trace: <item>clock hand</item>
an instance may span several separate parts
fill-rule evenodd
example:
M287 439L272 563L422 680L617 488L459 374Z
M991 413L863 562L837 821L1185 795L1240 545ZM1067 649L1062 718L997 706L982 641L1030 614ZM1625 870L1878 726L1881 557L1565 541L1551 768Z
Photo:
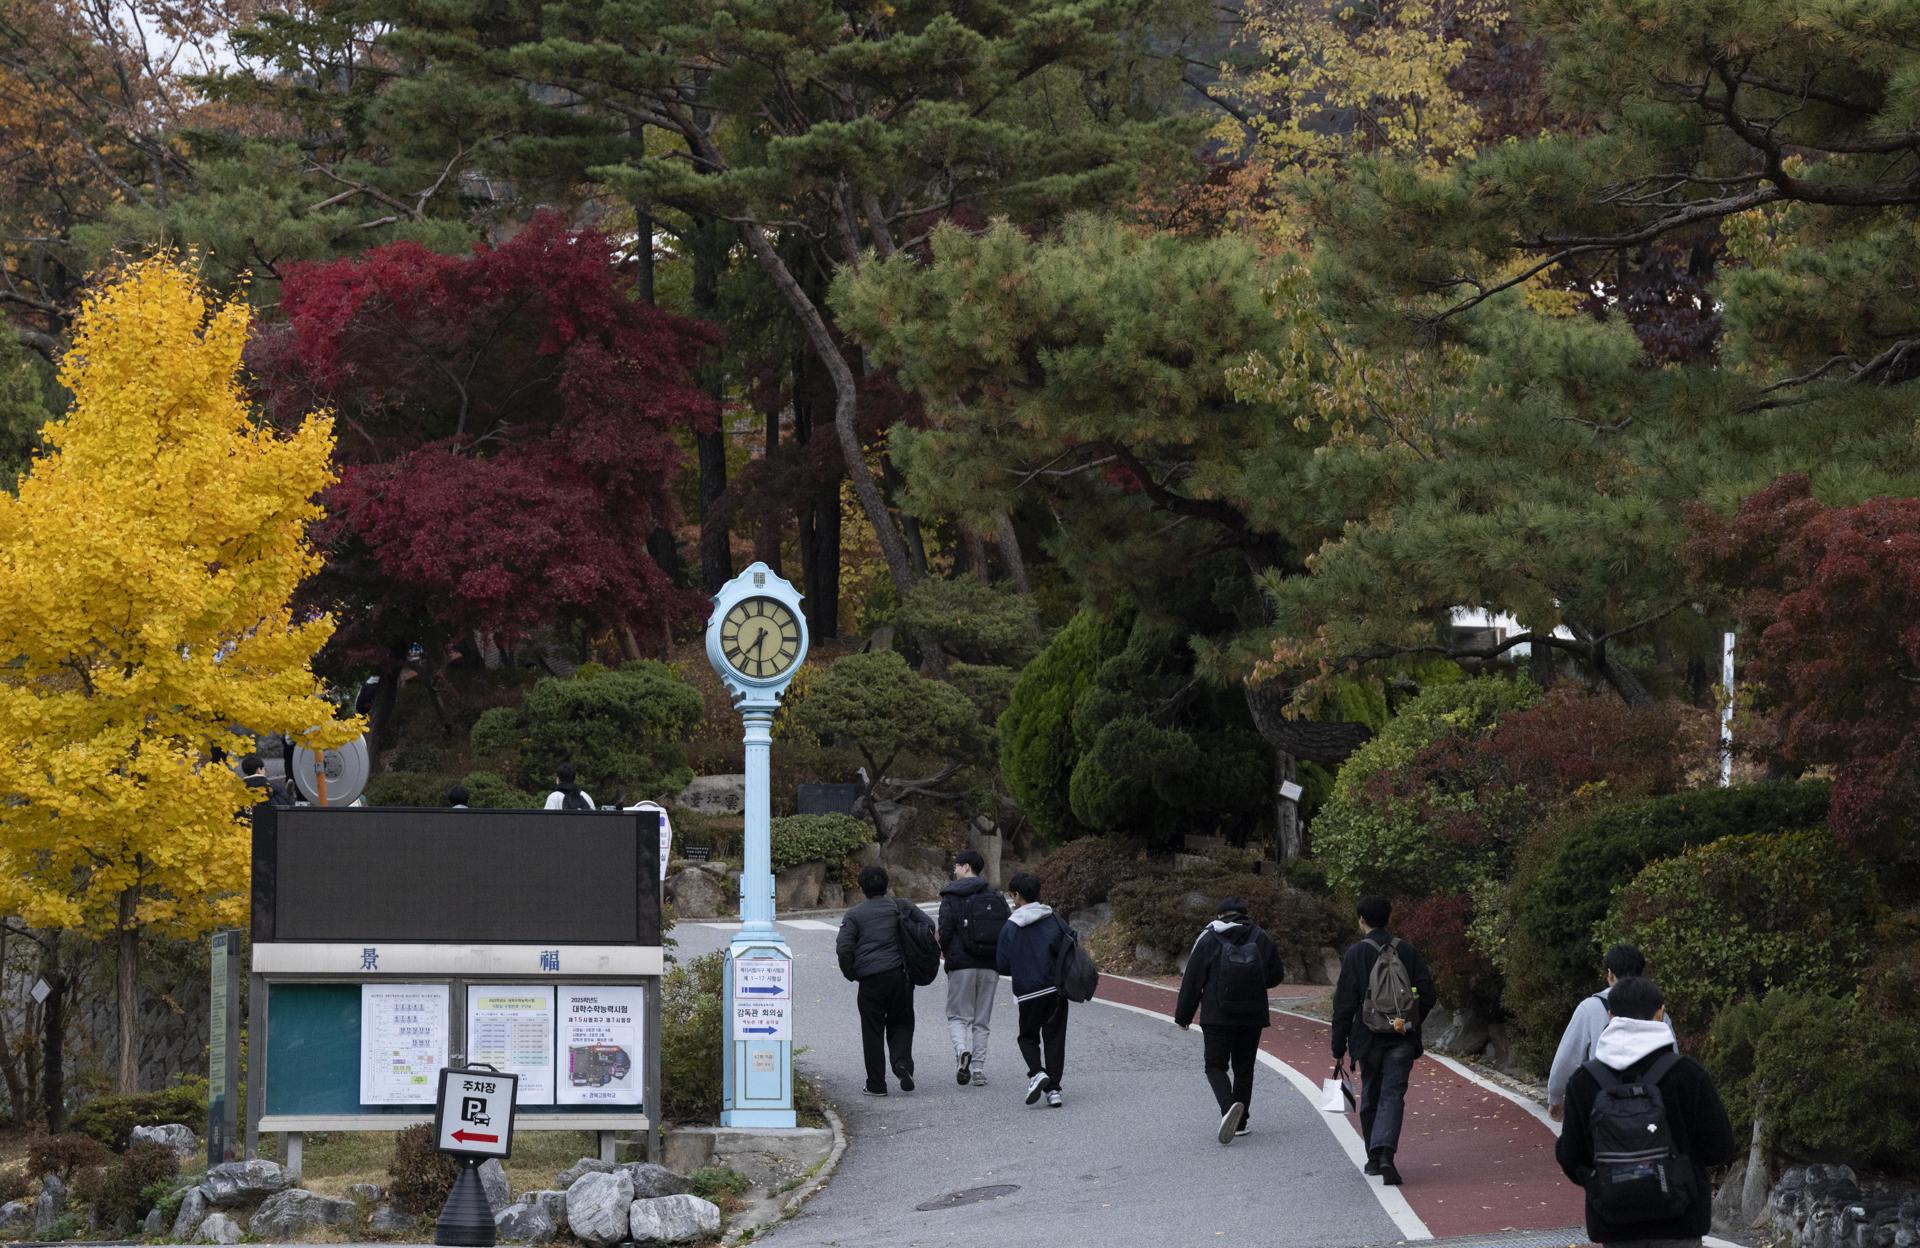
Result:
M751 653L757 658L760 656L771 630L767 628L763 627L758 634L756 642Z

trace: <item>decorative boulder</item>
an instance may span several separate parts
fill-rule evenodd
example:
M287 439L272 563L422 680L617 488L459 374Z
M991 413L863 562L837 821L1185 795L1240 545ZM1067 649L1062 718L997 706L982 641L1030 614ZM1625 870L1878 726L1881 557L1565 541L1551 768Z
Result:
M222 1212L213 1212L198 1227L194 1242L204 1244L232 1245L238 1243L242 1236L241 1228L230 1215Z
M157 1239L163 1234L166 1228L166 1222L162 1210L156 1206L150 1210L143 1222L142 1229L142 1236L146 1239Z
M185 1193L172 1227L172 1239L183 1242L187 1242L210 1212L210 1205L204 1188L196 1186Z
M173 1123L153 1126L134 1126L129 1137L130 1144L155 1143L165 1146L184 1159L195 1156L200 1150L199 1140L191 1128L182 1124Z
M567 1190L566 1208L569 1227L576 1238L589 1245L612 1245L628 1238L629 1210L633 1202L631 1177L622 1170L611 1173L590 1173L582 1175Z
M666 897L673 904L676 916L707 917L723 914L736 899L724 873L699 866L686 866L670 875L665 884Z
M558 1233L558 1227L543 1204L523 1200L508 1206L495 1215L496 1237L500 1242L523 1244L545 1244Z
M627 1163L623 1168L632 1179L635 1201L693 1192L692 1182L665 1166L647 1162Z
M540 1207L557 1227L563 1226L567 1223L566 1204L566 1194L564 1190L541 1189L524 1193L520 1201Z
M685 1243L716 1234L720 1231L721 1217L719 1208L710 1202L688 1193L634 1201L629 1212L630 1236L636 1242Z
M378 1184L363 1182L350 1185L348 1189L349 1196L357 1205L376 1205L385 1197L385 1190Z
M210 1168L202 1185L213 1208L234 1208L258 1203L291 1186L291 1178L279 1165L271 1161L257 1159L247 1161L223 1163Z
M556 1186L563 1192L571 1188L577 1180L587 1174L594 1173L606 1174L620 1168L617 1163L605 1161L595 1158L581 1158L557 1175Z
M381 1204L372 1211L369 1217L369 1225L371 1230L377 1233L395 1235L411 1232L417 1226L417 1219L400 1211L390 1204Z
M309 1238L317 1231L351 1225L357 1212L356 1206L350 1201L333 1199L305 1189L289 1189L270 1196L249 1221L248 1230L255 1239L276 1242L288 1242Z
M813 908L819 903L821 891L826 882L827 865L823 862L809 862L792 867L777 874L775 882L776 909L782 913Z
M489 1159L477 1169L491 1212L496 1215L512 1203L510 1184L499 1159Z
M34 1203L24 1200L14 1200L0 1206L0 1239L11 1241L25 1239L34 1226Z
M702 813L720 815L740 814L745 808L745 777L743 773L695 777L676 799L676 805Z
M36 1233L42 1234L51 1229L67 1209L67 1186L61 1179L53 1175L49 1175L43 1180L42 1189L34 1204L33 1226Z

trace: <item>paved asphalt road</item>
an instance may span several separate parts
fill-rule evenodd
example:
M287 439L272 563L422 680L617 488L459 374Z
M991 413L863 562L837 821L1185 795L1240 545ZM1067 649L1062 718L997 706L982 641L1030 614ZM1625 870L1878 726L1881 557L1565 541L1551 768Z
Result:
M1200 1068L1201 1035L1117 1006L1095 1002L1072 1007L1061 1110L1024 1106L1024 1068L1014 1043L1015 1009L1004 979L995 1010L989 1087L958 1087L944 1019L944 977L916 994L916 1092L866 1097L853 985L841 979L833 953L835 921L781 922L796 959L796 1039L800 1069L820 1079L848 1125L851 1141L835 1177L795 1218L758 1240L783 1248L980 1244L1165 1248L1218 1244L1355 1246L1397 1243L1402 1236L1313 1106L1265 1064L1257 1067L1252 1134L1224 1148L1215 1141L1218 1116ZM679 957L691 957L727 945L730 926L683 922L675 928ZM950 1194L992 1185L1015 1185L1016 1191L977 1203L927 1212L915 1208Z

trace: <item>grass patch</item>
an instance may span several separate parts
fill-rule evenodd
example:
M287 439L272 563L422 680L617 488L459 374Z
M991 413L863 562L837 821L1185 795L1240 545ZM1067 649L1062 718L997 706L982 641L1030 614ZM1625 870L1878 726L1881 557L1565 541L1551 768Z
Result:
M391 1181L388 1170L394 1155L394 1134L387 1132L330 1132L306 1134L301 1186L338 1199L349 1199L349 1190L355 1183L374 1183L385 1189ZM551 1188L558 1173L583 1157L598 1157L597 1136L589 1131L529 1131L515 1135L512 1157L502 1163L514 1194ZM278 1158L278 1137L262 1137L261 1155Z

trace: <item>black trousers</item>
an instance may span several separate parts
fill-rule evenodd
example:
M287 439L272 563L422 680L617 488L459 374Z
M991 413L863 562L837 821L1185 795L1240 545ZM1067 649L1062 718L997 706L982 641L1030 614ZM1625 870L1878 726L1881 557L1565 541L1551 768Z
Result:
M1069 1002L1065 995L1057 992L1018 1003L1017 1045L1026 1063L1029 1077L1043 1071L1048 1077L1050 1088L1060 1089L1064 1065L1064 1046Z
M1412 1067L1418 1055L1413 1043L1403 1040L1383 1040L1376 1036L1360 1061L1362 1084L1359 1113L1368 1149L1397 1149L1404 1113L1404 1104Z
M1251 1094L1253 1087L1255 1058L1262 1028L1251 1024L1202 1024L1205 1072L1223 1116L1232 1104L1238 1103L1250 1110Z
M868 1088L877 1090L886 1087L887 1056L891 1056L892 1070L898 1075L910 1076L914 1069L912 1051L914 1016L911 984L903 969L867 977L858 981L857 1004L861 1023L863 1050Z

